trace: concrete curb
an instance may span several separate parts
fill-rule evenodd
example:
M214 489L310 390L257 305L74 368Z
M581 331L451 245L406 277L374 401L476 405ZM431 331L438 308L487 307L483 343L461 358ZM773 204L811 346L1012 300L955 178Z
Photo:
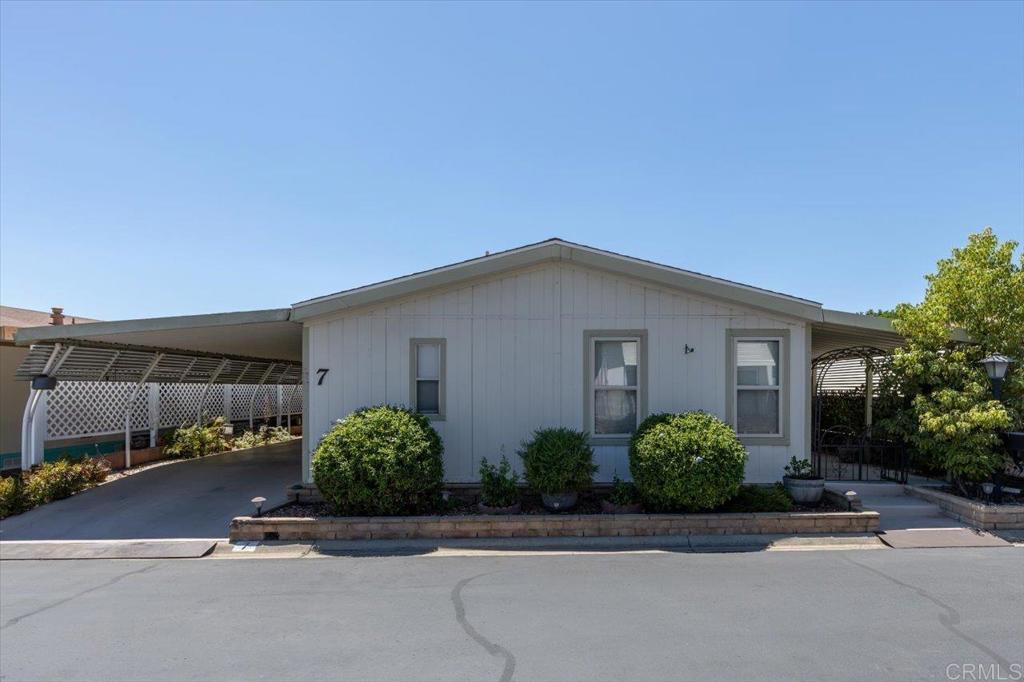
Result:
M389 556L416 556L437 558L461 556L496 556L577 555L600 553L673 552L703 553L864 549L887 549L875 534L841 534L792 536L784 534L658 536L634 537L601 537L469 538L442 540L421 539L377 540L328 540L315 542L261 541L243 541L219 545L212 556L219 559L260 558L268 559Z

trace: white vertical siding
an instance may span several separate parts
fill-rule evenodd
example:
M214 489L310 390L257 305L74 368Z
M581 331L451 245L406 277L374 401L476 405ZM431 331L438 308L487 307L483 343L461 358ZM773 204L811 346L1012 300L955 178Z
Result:
M480 458L496 459L502 450L516 466L518 444L538 427L562 425L583 428L583 331L595 329L648 329L648 406L650 412L702 409L726 417L726 330L730 328L790 329L790 446L751 446L746 479L757 483L777 480L791 455L804 456L806 369L805 325L799 321L775 317L571 264L553 263L512 272L459 287L308 322L311 378L307 427L311 449L333 421L362 406L380 403L409 404L409 338L440 337L447 339L446 420L433 422L445 443L446 478L454 483L476 481ZM603 447L595 449L600 480L630 476L626 447ZM322 387L315 384L316 368L331 369ZM697 350L684 355L684 344Z

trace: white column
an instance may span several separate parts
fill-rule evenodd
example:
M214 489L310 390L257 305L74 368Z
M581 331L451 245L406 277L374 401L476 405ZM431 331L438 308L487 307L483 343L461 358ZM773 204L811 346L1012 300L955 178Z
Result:
M149 423L150 431L150 447L155 447L157 443L159 427L160 406L159 397L159 384L153 383L149 383L148 388Z
M38 465L44 463L45 444L48 428L48 397L51 391L40 391L40 398L34 416L31 459L32 465Z

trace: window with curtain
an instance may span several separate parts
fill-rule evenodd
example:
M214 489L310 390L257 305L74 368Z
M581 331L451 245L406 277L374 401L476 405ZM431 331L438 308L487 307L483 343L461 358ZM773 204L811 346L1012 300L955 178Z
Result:
M636 338L595 338L591 349L592 369L591 413L593 417L592 433L596 435L627 435L633 433L637 426L639 394L639 366L640 340Z
M411 394L414 411L420 414L442 416L444 411L443 369L444 365L444 343L440 340L412 340L412 359L413 364Z
M737 339L735 349L735 416L737 433L749 435L779 435L781 428L780 413L781 394L780 373L780 355L781 341L777 339Z

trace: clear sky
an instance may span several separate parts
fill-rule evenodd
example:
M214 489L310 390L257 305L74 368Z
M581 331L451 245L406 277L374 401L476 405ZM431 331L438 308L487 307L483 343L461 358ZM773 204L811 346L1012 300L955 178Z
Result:
M0 301L38 309L61 304L71 314L111 319L287 306L302 299L555 236L820 301L826 306L855 311L921 298L924 274L971 232L990 224L1002 238L1024 239L1024 3L590 4L299 4L5 3L0 13Z

